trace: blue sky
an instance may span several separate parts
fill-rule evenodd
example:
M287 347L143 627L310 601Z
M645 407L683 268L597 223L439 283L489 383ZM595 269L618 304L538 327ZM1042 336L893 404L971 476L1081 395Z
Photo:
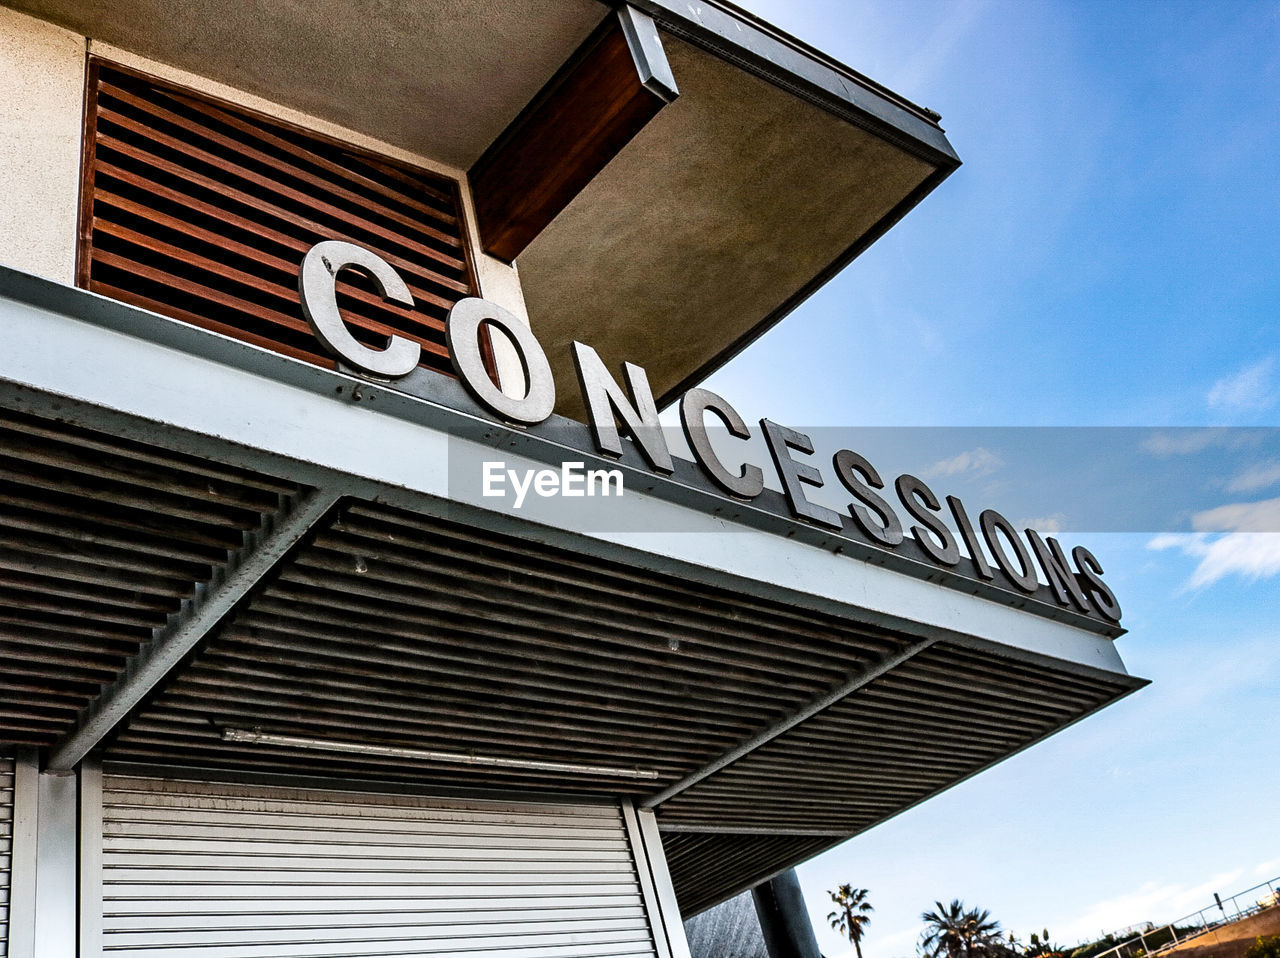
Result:
M749 9L904 95L937 111L965 165L861 259L709 382L750 420L763 415L792 426L984 426L1275 427L1280 415L1280 1L1144 2L741 0ZM827 956L842 956L848 947L825 928L825 890L845 881L868 887L877 910L863 948L867 958L911 956L922 909L955 896L985 908L1022 937L1045 926L1065 944L1140 921L1173 919L1222 894L1280 875L1280 623L1280 533L1249 530L1280 528L1280 465L1274 449L1227 449L1189 429L1167 454L1202 456L1188 479L1199 505L1234 508L1219 534L1082 533L1123 602L1129 630L1119 647L1131 671L1155 680L1147 690L802 867L799 873ZM957 479L998 481L1009 452L978 446L940 449L935 465ZM1091 467L1132 479L1133 459L1116 455ZM1193 512L1185 528L1208 528Z

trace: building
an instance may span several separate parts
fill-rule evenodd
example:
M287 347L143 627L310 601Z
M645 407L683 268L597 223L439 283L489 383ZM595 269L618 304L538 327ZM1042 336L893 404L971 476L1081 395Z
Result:
M938 494L914 477L884 478L852 449L814 455L807 436L769 420L748 429L730 403L696 385L865 249L958 167L935 115L719 0L357 4L252 0L20 0L0 9L0 330L0 535L0 901L0 939L11 958L485 955L518 956L688 955L680 920L746 890L1099 709L1140 686L1115 653L1120 611L1095 557ZM744 434L764 432L782 493L733 451ZM655 411L679 400L692 459L672 454ZM849 492L844 513L806 497L821 483Z

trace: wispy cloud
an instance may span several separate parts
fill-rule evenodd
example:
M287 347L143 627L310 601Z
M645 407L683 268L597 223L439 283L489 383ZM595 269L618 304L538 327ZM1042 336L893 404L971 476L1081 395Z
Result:
M1197 532L1211 533L1216 532L1263 533L1280 532L1280 497L1253 502L1229 504L1194 514L1192 518L1192 528Z
M1226 490L1235 493L1243 493L1254 492L1270 487L1280 482L1280 460L1273 460L1267 462L1257 463L1243 470L1225 483Z
M1101 932L1105 933L1146 921L1161 923L1177 919L1199 908L1212 905L1213 892L1226 892L1236 885L1244 872L1242 868L1212 876L1202 884L1190 886L1184 884L1149 882L1132 891L1094 903L1074 922L1062 930L1061 939L1065 941L1093 939Z
M1149 548L1160 550L1174 548L1199 561L1187 584L1190 589L1204 588L1230 575L1239 575L1251 581L1267 578L1280 574L1280 533L1233 533L1212 539L1204 534L1167 534L1156 537L1149 542Z
M1233 503L1192 515L1193 533L1173 533L1157 536L1148 542L1148 548L1156 550L1175 549L1199 561L1187 585L1191 589L1204 588L1232 574L1253 581L1280 574L1280 497L1251 503Z
M1144 438L1139 447L1143 452L1163 458L1173 456L1198 454L1212 448L1238 449L1257 445L1264 437L1259 431L1221 427L1184 428L1155 432Z
M964 451L952 457L938 461L924 470L924 475L930 478L947 477L963 474L971 474L979 476L988 475L1005 464L1002 458L984 447L978 447L971 450Z
M1231 412L1259 412L1271 408L1276 402L1278 390L1274 378L1276 364L1275 357L1267 357L1215 382L1207 394L1207 401L1210 408Z
M1031 528L1043 534L1057 534L1062 532L1066 526L1067 516L1060 512L1047 516L1021 519L1016 523L1019 528Z

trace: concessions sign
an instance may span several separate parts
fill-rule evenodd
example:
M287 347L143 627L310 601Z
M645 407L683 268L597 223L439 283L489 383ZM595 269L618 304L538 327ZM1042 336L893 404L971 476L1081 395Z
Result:
M825 468L814 461L811 437L765 418L759 423L778 477L789 518L859 544L861 556L898 555L950 574L939 577L940 583L965 588L965 581L1042 602L1113 626L1120 621L1120 608L1093 553L1081 545L1068 553L1056 539L1029 528L1020 531L999 512L987 508L974 516L955 495L940 499L922 479L906 473L888 483L868 460L852 449L840 449ZM550 362L532 330L503 307L483 299L467 297L454 305L447 318L446 335L451 358L462 385L481 408L499 421L528 430L555 419L556 389ZM388 300L412 307L412 296L392 266L366 249L338 240L313 246L302 263L299 282L303 312L318 338L343 364L362 376L385 383L403 380L418 369L420 346L394 334L384 349L367 347L352 336L339 313L335 289L337 273L349 267L372 277ZM658 477L672 477L683 464L669 450L644 368L628 362L623 365L625 386L617 381L591 346L572 342L572 357L588 419L586 426L561 421L568 428L589 429L591 451L611 461L625 458L624 431L648 471ZM748 462L728 462L712 447L707 426L709 416L732 437L746 441L752 434L739 413L723 397L696 387L683 394L679 406L682 429L704 482L725 500L752 505L768 495L763 469ZM524 394L514 397L497 386L485 363L481 339L482 328L508 339L523 368ZM827 485L833 479L850 497L843 513L811 500L805 492Z

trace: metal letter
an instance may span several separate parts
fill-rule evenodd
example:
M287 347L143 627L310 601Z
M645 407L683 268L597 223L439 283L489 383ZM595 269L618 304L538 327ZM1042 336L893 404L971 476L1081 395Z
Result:
M911 531L923 550L936 562L950 566L956 565L959 560L959 550L951 531L934 513L940 512L941 506L935 494L922 480L909 474L902 474L896 481L895 486L901 501L910 514L926 527L912 526ZM939 541L934 542L929 532Z
M881 544L892 547L900 544L904 538L901 522L889 504L872 490L884 489L884 484L877 470L868 460L851 450L845 449L837 452L833 458L833 464L839 479L846 489L860 501L849 504L850 514L864 533ZM873 520L869 511L859 502L872 508L880 518L879 522Z
M417 343L399 336L390 336L386 350L378 350L365 346L354 338L342 318L336 300L336 275L344 268L356 268L375 279L385 300L412 307L414 303L407 286L391 265L367 249L342 241L324 241L313 246L304 257L299 274L299 291L303 314L315 334L329 351L364 372L387 379L401 378L417 367L422 349Z
M969 551L971 560L975 570L982 579L990 580L994 578L994 573L987 561L980 542L961 500L954 496L948 495L947 500L965 543Z
M1047 545L1034 529L1026 528L1026 534L1038 561L1059 604L1066 606L1071 602L1082 612L1090 612L1090 606L1078 581L1071 570L1060 544L1052 537L1047 537Z
M981 514L980 519L984 537L997 563L1009 579L1021 590L1028 593L1034 593L1039 585L1032 560L1026 547L1009 521L995 510L988 509ZM1002 532L1016 551L1019 567L1015 568L1003 546L997 532Z
M615 417L621 417L651 469L669 474L675 470L658 417L656 406L644 369L628 362L623 365L632 397L619 387L594 349L574 340L571 348L583 397L588 409L590 425L595 442L601 452L620 459L623 451Z
M715 412L730 434L740 439L750 439L750 433L744 421L734 408L718 395L702 388L693 388L683 395L680 406L681 423L687 440L697 460L713 481L730 494L749 500L760 494L764 486L762 469L746 462L737 475L726 469L717 456L710 442L704 419L707 410Z
M509 421L529 425L540 423L552 415L556 398L554 378L545 353L531 330L508 310L483 298L467 297L453 304L446 321L446 339L453 365L465 387L482 405ZM512 342L521 362L527 387L524 397L516 398L507 395L493 382L485 365L479 339L481 326L486 323L497 328Z
M1105 572L1098 561L1089 550L1082 546L1078 546L1073 549L1073 556L1081 574L1089 582L1089 597L1098 612L1109 621L1119 623L1121 618L1121 609L1113 593L1100 577Z
M843 529L843 523L839 513L826 507L809 502L804 495L803 484L820 487L825 484L817 469L805 463L798 462L791 458L790 450L794 449L808 455L815 453L810 437L762 418L760 423L791 509L796 516L837 529Z

